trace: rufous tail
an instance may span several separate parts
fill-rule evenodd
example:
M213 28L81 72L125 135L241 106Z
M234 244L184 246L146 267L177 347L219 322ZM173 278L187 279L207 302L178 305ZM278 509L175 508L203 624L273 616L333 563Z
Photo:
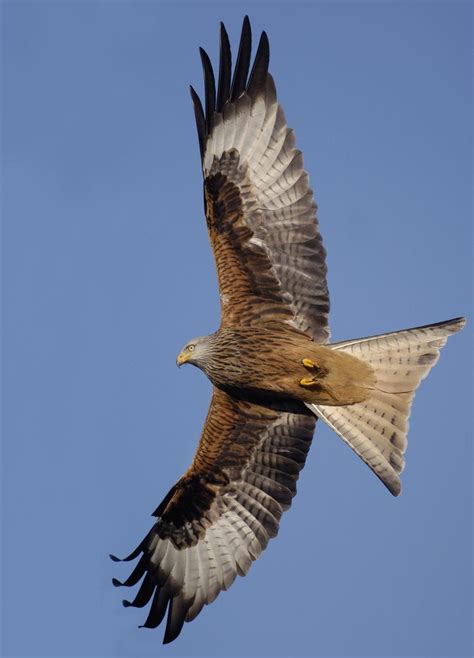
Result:
M465 323L464 317L448 321L376 336L346 341L329 345L331 349L344 351L366 362L373 368L376 378L371 394L366 401L346 406L329 406L307 403L308 407L334 430L378 476L393 495L398 496L401 491L400 475L405 465L404 455L407 445L408 422L412 401L419 385L439 359L440 350L446 343L448 337L462 329Z

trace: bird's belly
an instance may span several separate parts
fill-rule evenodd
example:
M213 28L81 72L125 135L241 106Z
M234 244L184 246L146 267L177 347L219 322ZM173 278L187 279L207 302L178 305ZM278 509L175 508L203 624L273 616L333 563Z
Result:
M308 341L288 345L287 343L268 348L264 347L257 351L253 350L249 351L242 350L237 360L230 359L220 371L221 379L215 384L230 388L260 394L267 397L271 395L313 403L339 406L353 404L367 398L374 380L371 368L357 358Z

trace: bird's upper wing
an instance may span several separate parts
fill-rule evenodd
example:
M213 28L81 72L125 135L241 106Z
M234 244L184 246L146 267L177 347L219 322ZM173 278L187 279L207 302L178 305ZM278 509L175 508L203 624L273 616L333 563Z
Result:
M318 342L326 342L329 337L328 319L329 299L326 278L325 252L318 227L315 202L303 164L302 153L295 148L294 132L288 128L283 111L277 100L273 80L268 73L269 49L267 35L262 33L252 71L248 76L251 53L250 23L245 17L236 65L231 83L231 53L227 34L222 24L219 74L217 94L213 71L208 55L201 49L205 86L205 112L195 91L191 87L203 166L205 206L208 230L216 261L221 301L222 326L285 322L310 335Z
M152 628L159 625L168 611L164 643L170 642L178 636L185 621L192 621L207 603L211 603L221 591L229 588L237 574L246 575L252 563L277 533L281 514L289 507L296 492L296 483L311 443L315 424L315 417L284 411L272 410L253 403L237 400L215 388L201 439L191 467L170 491L154 513L158 520L143 541L126 560L141 556L133 572L124 583L114 580L115 585L135 585L144 576L134 602L123 604L142 607L152 600L145 626Z

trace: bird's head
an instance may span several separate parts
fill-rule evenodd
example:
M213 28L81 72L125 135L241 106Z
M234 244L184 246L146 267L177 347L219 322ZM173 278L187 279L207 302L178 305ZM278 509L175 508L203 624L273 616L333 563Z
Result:
M188 342L183 348L177 357L176 362L179 367L186 363L190 363L199 367L203 364L209 350L210 336L205 336L196 338Z

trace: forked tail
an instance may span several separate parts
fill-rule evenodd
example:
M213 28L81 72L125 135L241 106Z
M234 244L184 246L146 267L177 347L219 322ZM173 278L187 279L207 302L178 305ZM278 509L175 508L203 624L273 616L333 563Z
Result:
M368 400L347 406L306 405L322 419L354 450L382 481L394 496L401 493L400 474L404 467L404 455L407 444L408 421L413 397L421 381L438 361L440 348L445 345L448 337L462 329L465 323L464 317L448 321L376 336L346 341L329 345L332 349L344 351L368 363L375 371L376 381Z

